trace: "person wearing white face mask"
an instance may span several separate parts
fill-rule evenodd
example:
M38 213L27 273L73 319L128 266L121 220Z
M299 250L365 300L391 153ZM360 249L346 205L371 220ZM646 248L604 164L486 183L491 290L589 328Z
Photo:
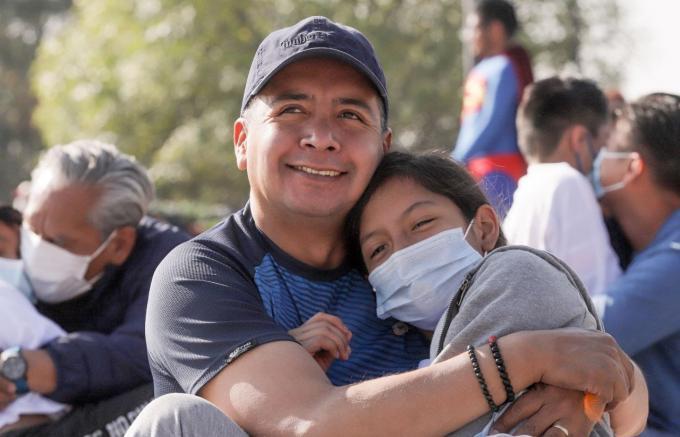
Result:
M30 286L23 271L23 264L19 256L19 237L22 218L20 212L7 205L1 205L0 210L0 351L16 346L25 347L36 347L66 333L52 321L39 314L30 301L32 294ZM10 429L23 417L30 414L35 423L47 420L49 415L58 415L66 410L66 405L49 400L35 393L27 393L26 380L16 380L18 398L0 411L0 434ZM0 375L11 374L13 369L8 369ZM4 353L8 356L14 353L11 349Z
M586 291L578 278L567 265L548 253L520 246L506 246L496 214L470 175L456 163L436 154L417 156L397 152L386 155L362 197L348 219L349 241L356 255L360 254L376 294L378 317L383 318L393 317L416 327L432 337L430 358L436 363L455 356L468 348L473 369L480 370L473 347L495 342L495 337L523 330L537 330L571 327L603 329ZM498 372L478 374L478 382L492 412L453 432L454 436L481 436L502 432L552 436L577 435L610 436L612 432L606 418L596 424L584 415L582 422L561 418L558 412L544 412L544 429L528 429L514 419L517 415L510 412L499 418L501 408L487 392L487 384L500 376L510 401L517 395L512 386L512 373L505 368L501 353L496 346ZM635 392L612 412L612 427L618 436L633 435L641 430L645 420L647 396L643 377L637 369L638 385ZM541 386L523 395L520 408L539 403L536 396L552 387ZM585 397L583 392L574 392L566 396Z
M23 268L34 294L37 308L41 314L61 326L65 332L31 344L6 344L0 359L0 413L15 400L19 392L30 391L56 401L74 405L72 411L58 420L14 430L8 435L81 435L102 432L111 427L124 428L152 396L144 335L144 319L149 286L155 267L172 248L188 238L182 231L144 216L153 195L153 187L145 169L131 157L120 153L114 146L94 141L79 141L66 145L53 147L46 152L32 173L31 191L24 214L20 244ZM17 426L30 425L20 420Z
M643 97L625 106L616 121L614 130L609 142L595 161L592 182L602 205L620 224L634 251L632 260L621 277L605 290L606 302L603 317L605 325L621 346L640 366L648 381L650 396L650 413L647 427L642 435L646 437L680 436L680 416L677 409L680 404L680 301L679 285L680 281L680 95L654 93Z

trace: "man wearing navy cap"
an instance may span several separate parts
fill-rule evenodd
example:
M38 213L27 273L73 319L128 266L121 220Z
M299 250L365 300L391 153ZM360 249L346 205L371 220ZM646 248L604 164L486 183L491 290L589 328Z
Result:
M384 153L389 149L392 135L387 127L388 105L385 77L370 44L359 31L321 17L312 17L269 35L258 48L247 80L241 114L234 124L234 142L238 168L247 171L250 185L249 204L212 229L174 250L157 269L151 288L147 316L147 342L156 395L163 395L145 410L126 435L243 435L244 430L253 435L341 434L346 435L442 435L483 414L488 407L465 355L410 373L427 353L428 344L416 330L395 330L395 320L378 320L369 282L348 263L342 233L345 216L361 194ZM516 390L543 379L568 388L596 387L623 398L629 377L604 382L595 376L626 374L627 359L598 352L619 350L604 335L563 332L516 334L499 339ZM489 376L488 388L498 404L506 398L487 346L479 347L478 360ZM580 353L560 355L554 344L571 345Z

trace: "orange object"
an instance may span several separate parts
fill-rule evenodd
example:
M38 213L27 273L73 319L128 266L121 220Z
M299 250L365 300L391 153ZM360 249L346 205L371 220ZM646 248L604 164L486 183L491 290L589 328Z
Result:
M585 393L583 402L584 404L584 410L586 415L591 422L596 422L600 420L604 412L606 406L600 397L592 393Z

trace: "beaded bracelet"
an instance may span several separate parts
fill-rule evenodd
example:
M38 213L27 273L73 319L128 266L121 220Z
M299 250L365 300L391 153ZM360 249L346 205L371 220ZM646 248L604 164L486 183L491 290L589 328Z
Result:
M467 345L467 350L472 366L474 372L483 394L491 411L495 413L495 412L499 411L499 407L494 402L487 385L483 375L475 352L475 348L471 345Z
M502 382L505 389L506 395L506 402L513 402L515 399L515 393L505 367L505 365L499 348L497 342L497 338L494 336L490 336L488 339L488 343Z

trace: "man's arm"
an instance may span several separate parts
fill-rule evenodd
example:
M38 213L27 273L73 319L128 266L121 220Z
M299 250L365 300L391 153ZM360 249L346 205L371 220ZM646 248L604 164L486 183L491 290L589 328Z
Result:
M414 371L380 378L345 387L334 387L310 355L300 346L291 342L273 342L258 347L242 355L203 386L199 394L216 405L252 435L416 435L442 435L458 428L487 411L488 408L466 354L462 354L432 366ZM632 375L632 365L608 335L589 331L559 330L516 333L499 339L508 371L516 390L521 390L533 383L541 381L562 387L597 393L607 400L621 400L628 396ZM505 392L487 345L478 349L477 355L491 393L497 405L505 400Z
M147 296L142 292L127 309L123 322L109 334L86 331L73 332L52 341L40 349L23 351L28 363L28 384L31 389L54 400L67 403L88 401L105 398L151 381L144 338L144 318Z
M669 247L645 258L634 260L625 273L606 290L607 304L603 316L603 320L607 330L614 336L625 351L632 356L661 340L671 334L680 331L680 319L677 315L680 307L680 296L677 292L677 285L680 281L680 272L677 267L680 263L680 251Z

